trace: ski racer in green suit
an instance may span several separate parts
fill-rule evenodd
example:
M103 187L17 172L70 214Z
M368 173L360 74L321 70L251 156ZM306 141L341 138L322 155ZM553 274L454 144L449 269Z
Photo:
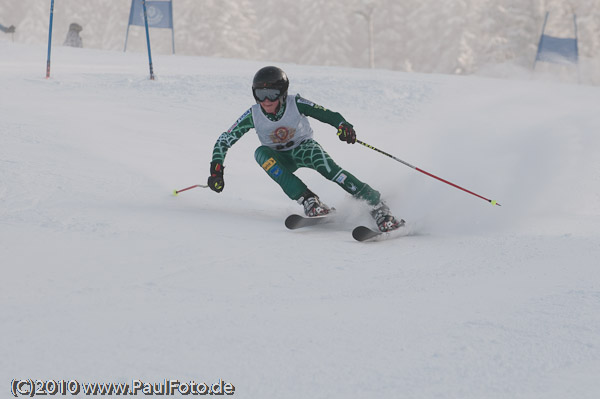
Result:
M332 211L294 173L298 168L305 167L315 170L327 179L337 184L355 198L366 201L372 208L371 213L380 231L384 232L394 230L403 225L405 221L396 219L391 213L388 206L382 201L380 193L335 163L318 142L313 139L313 132L307 117L311 117L336 128L339 139L353 145L356 141L356 134L351 124L340 114L324 108L298 95L288 96L289 81L285 72L275 66L268 66L259 70L254 76L252 90L256 103L241 116L228 131L219 136L214 146L208 181L209 188L218 193L224 189L224 162L227 152L245 133L254 128L262 145L255 150L255 159L271 179L278 183L289 198L303 205L306 216L311 217L326 215Z

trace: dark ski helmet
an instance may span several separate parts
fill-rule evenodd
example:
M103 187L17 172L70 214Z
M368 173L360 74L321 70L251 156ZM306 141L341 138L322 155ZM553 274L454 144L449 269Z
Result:
M253 96L258 103L268 98L273 101L279 98L284 102L287 97L287 92L289 85L289 81L284 71L277 67L273 66L268 66L260 69L254 76L252 88Z

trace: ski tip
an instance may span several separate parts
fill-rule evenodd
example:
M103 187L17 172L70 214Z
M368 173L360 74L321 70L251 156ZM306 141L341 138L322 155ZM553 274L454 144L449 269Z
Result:
M379 236L383 233L373 230L365 226L359 226L355 228L354 228L352 232L352 235L355 240L360 241L360 242L369 240Z
M288 216L285 220L285 227L291 230L298 228L299 221L303 218L299 215L293 214Z
M287 228L292 230L315 225L322 224L326 223L332 220L329 214L320 216L311 217L307 217L296 214L292 214L287 217L285 221L285 225Z
M361 241L362 236L359 230L359 226L352 231L352 236L355 240L360 241Z

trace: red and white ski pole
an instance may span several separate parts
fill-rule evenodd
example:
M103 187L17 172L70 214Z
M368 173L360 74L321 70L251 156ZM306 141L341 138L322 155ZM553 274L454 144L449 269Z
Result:
M366 147L378 152L391 158L409 167L429 176L445 183L468 193L475 196L485 200L493 205L501 206L497 201L491 200L455 184L432 174L408 163L392 155L385 152L366 143L356 139L356 142Z
M208 185L202 185L198 184L196 185L195 185L178 190L173 190L173 193L175 196L182 192L196 188L208 188Z

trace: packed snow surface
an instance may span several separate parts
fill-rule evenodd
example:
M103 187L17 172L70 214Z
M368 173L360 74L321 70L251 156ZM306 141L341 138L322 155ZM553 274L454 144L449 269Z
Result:
M200 187L174 196L172 190L206 182L214 142L253 102L249 84L262 62L162 55L153 59L157 80L150 81L145 54L55 47L50 80L45 78L45 47L0 41L0 219L1 305L0 386L7 398L13 379L74 380L81 382L160 382L166 379L212 383L221 379L233 385L238 398L596 398L600 396L600 195L600 88L535 80L504 80L280 64L291 79L290 91L343 114L355 126L359 139L415 166L500 203L499 207L434 179L366 147L339 142L332 127L313 120L315 137L338 163L381 192L395 214L408 222L403 237L378 242L358 244L349 234L354 226L373 223L365 206L313 171L301 169L297 174L339 214L333 223L289 232L282 222L288 214L301 212L252 158L259 141L252 130L229 151L225 164L225 189L221 195Z

